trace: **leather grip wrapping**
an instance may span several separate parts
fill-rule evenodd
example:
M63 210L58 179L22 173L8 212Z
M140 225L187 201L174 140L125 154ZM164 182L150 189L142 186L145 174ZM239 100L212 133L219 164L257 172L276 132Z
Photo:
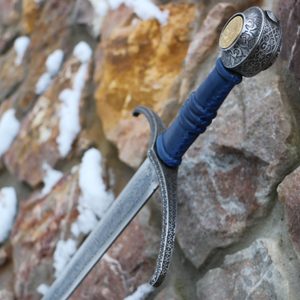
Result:
M205 131L208 126L217 115L217 111L227 96L234 86L242 81L242 76L227 69L222 64L221 59L217 59L215 67L204 82L200 85L196 91L192 92L188 99L185 102L178 115L169 128L157 138L156 147L157 154L162 161L169 167L176 167L180 165L182 157L198 136Z

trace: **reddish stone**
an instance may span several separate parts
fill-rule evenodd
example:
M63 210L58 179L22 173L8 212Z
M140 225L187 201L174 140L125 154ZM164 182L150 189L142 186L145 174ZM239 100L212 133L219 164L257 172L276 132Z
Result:
M66 176L57 184L52 192L44 198L40 199L36 197L22 205L14 230L12 242L13 246L13 256L15 279L15 292L18 298L30 300L41 298L36 289L41 284L51 284L53 280L53 254L58 240L62 239L66 240L71 236L70 227L77 217L76 207L80 193L78 186L77 173ZM72 299L100 299L98 300L122 299L127 295L132 293L139 285L150 279L155 265L154 257L157 253L159 236L148 224L149 218L149 210L143 210L138 218L132 222L109 251L86 278L72 297Z
M279 17L282 29L283 38L281 56L288 62L287 66L296 76L300 80L300 0L280 0L277 4L278 17Z
M179 202L179 212L178 241L186 256L196 267L200 266L214 249L227 246L239 240L243 233L256 219L268 213L270 204L275 193L276 184L281 180L282 176L297 160L297 153L295 149L298 140L289 138L293 132L294 120L287 111L283 103L286 99L284 94L280 89L280 80L272 71L268 70L250 79L244 79L242 84L234 89L225 101L208 131L199 138L187 153L179 172L178 194Z
M300 184L299 186L300 178L300 168L298 168L290 174L285 177L278 187L277 191L278 191L279 200L283 202L285 210L286 220L288 226L289 234L295 250L300 260L300 217L299 219L300 211Z
M13 232L12 242L13 248L13 258L15 278L14 286L16 295L19 299L40 299L36 289L42 283L53 281L53 254L58 240L68 236L70 233L70 224L77 218L77 211L76 207L80 193L78 185L77 174L66 176L58 183L50 194L42 199L36 196L22 204Z
M154 235L149 239L149 235L151 231L149 227L145 228L138 219L133 221L118 239L113 246L97 265L80 286L71 299L76 300L86 299L109 300L113 299L120 300L132 293L140 285L150 279L155 265L155 261L150 250L153 246L153 241L156 244L158 236Z

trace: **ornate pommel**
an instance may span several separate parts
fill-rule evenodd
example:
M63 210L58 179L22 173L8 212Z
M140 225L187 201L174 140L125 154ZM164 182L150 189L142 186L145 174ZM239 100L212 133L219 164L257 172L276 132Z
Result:
M246 77L251 77L271 66L274 62L279 53L281 46L281 40L282 36L279 21L273 13L267 10L265 11L258 7L251 7L241 13L238 13L232 16L225 25L222 31L219 42L221 49L221 59L224 66Z

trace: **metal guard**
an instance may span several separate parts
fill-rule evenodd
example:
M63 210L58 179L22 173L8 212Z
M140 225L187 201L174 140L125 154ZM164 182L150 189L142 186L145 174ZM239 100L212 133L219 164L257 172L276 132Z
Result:
M143 114L149 122L151 133L147 155L155 170L159 183L160 193L162 200L162 228L160 246L159 252L154 273L150 280L150 284L155 287L157 287L163 282L169 267L174 247L176 226L177 204L177 178L178 168L169 168L158 158L155 147L156 142L158 135L162 133L165 129L165 126L159 116L149 108L143 106L139 106L134 110L133 115L136 117Z

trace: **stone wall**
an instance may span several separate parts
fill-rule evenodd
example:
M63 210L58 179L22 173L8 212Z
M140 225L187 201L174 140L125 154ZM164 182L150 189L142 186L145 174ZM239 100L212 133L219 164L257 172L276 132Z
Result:
M68 259L105 212L112 195L117 196L145 157L149 135L148 125L143 118L132 118L131 111L139 104L147 105L156 111L168 125L190 92L204 80L218 55L218 38L223 25L232 14L253 5L274 10L281 21L283 34L282 52L275 65L253 78L246 79L230 93L209 129L199 137L186 154L179 170L178 189L178 219L176 247L170 271L164 284L148 297L156 300L283 299L299 300L300 254L300 9L300 0L253 1L223 1L155 1L160 7L155 19L146 19L129 5L108 8L108 1L68 0L0 0L0 144L12 127L3 125L8 112L13 112L20 127L0 158L0 204L6 199L5 187L13 187L19 201L13 227L0 242L0 299L39 299ZM155 195L75 292L71 299L119 300L131 294L150 277L154 268L160 237L160 202ZM97 173L91 171L83 174L87 166L94 166ZM0 223L6 217L0 205ZM86 198L93 199L101 204L85 202Z

